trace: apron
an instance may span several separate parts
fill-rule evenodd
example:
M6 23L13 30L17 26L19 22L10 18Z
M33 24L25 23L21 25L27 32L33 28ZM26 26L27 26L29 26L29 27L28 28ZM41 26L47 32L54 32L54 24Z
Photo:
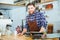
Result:
M36 16L35 15L35 19L32 21L31 22L28 17L28 25L30 30L30 32L36 31L39 31L40 29L37 24L36 20Z

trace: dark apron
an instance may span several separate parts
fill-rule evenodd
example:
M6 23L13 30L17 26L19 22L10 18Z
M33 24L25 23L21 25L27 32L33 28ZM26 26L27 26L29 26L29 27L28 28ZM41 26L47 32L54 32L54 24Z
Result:
M39 31L40 29L37 24L36 19L36 15L34 21L30 21L28 18L28 23L30 31L30 32L35 31Z

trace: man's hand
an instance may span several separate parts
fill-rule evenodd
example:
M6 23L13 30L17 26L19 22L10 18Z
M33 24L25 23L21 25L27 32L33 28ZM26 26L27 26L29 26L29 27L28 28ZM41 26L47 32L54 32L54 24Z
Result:
M45 28L42 26L39 32L42 32L40 33L45 32Z
M23 33L18 33L20 34L16 34L19 36L23 36Z
M27 32L27 29L25 27L22 32L22 33L17 34L20 36L24 36L22 35Z
M42 26L39 32L42 33L43 33L42 38L45 38L46 36L46 29Z

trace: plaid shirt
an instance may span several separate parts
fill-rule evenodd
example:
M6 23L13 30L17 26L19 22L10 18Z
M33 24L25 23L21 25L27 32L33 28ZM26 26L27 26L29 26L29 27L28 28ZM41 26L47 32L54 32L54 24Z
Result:
M47 22L44 15L42 14L44 13L36 12L31 15L29 15L26 17L26 21L25 28L28 28L28 18L30 21L34 21L35 19L36 16L36 21L39 28L41 28L43 26L45 29L47 25Z

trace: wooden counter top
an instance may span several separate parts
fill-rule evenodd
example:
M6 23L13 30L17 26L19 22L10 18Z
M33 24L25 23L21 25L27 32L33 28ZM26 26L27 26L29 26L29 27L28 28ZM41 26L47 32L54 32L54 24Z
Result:
M34 40L30 37L26 37L25 35L21 36L9 35L10 36L6 35L4 36L0 36L0 40ZM46 40L59 40L59 38L46 38ZM41 40L43 39L38 39Z
M1 35L0 40L32 40L32 38L30 37L25 37L24 35L22 36L18 36L10 35L8 36L2 36Z

